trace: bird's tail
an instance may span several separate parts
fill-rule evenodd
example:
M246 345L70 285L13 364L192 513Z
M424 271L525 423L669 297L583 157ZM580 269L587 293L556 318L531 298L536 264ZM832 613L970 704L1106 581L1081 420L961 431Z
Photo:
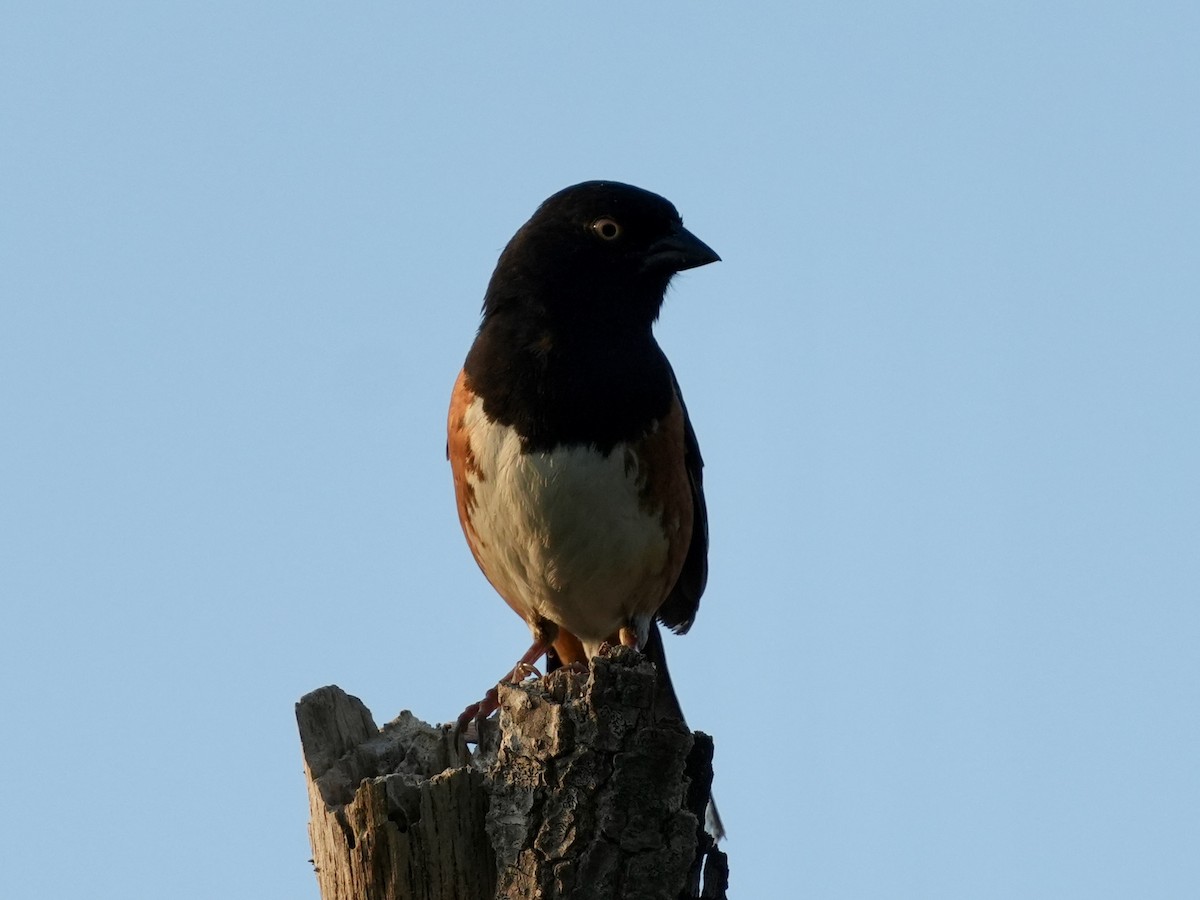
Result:
M642 652L655 666L657 672L658 684L654 711L657 718L677 718L686 728L686 721L668 670L662 638L657 622L651 620L645 647ZM705 828L718 841L725 837L725 832L715 804L710 793L705 816Z

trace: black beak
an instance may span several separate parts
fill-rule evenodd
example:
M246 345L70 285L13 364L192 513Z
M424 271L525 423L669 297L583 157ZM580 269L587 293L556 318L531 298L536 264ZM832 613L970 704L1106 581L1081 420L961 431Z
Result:
M673 230L671 234L653 243L648 249L642 268L642 272L655 271L677 272L720 261L719 255L689 231L680 225Z

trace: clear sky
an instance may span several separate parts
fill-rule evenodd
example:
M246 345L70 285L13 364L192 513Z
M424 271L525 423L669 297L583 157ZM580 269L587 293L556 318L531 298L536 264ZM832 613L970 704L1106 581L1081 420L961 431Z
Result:
M0 819L0 897L315 898L293 702L329 682L363 698L382 722L404 707L433 722L452 718L526 648L528 632L479 575L458 529L444 450L444 410L499 249L545 196L585 178L622 179L664 194L725 261L678 277L657 332L678 373L704 450L712 535L711 578L695 629L666 648L691 724L715 735L717 784L736 898L1175 898L1200 896L1200 9L1196 3L661 3L553 4L59 3L7 3L0 22L0 618L5 814Z

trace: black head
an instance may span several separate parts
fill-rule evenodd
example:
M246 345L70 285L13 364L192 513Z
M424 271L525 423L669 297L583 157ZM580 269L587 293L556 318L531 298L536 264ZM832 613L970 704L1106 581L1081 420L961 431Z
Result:
M509 242L498 262L484 301L485 318L510 309L540 318L556 331L582 327L590 331L647 330L658 315L668 283L677 272L720 260L715 252L684 228L676 208L666 199L636 187L612 181L591 181L569 187L548 198Z

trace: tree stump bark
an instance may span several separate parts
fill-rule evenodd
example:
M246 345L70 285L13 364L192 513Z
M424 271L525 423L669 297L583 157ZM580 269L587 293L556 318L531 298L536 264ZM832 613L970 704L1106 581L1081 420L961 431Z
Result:
M309 693L296 705L310 799L310 835L322 900L559 900L726 898L728 860L702 828L711 779L712 739L688 732L677 720L654 721L655 670L639 654L621 647L596 660L587 674L561 670L538 680L501 686L499 721L486 721L474 756L448 726L429 726L406 712L379 730L362 702L331 686Z

